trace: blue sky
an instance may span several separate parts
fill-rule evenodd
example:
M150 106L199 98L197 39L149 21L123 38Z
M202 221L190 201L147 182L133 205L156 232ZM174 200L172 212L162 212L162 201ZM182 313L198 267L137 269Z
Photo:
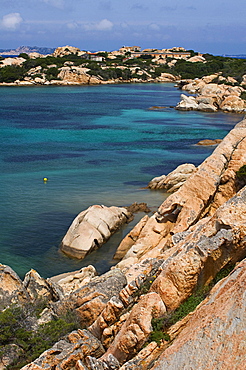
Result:
M125 45L136 45L145 48L151 47L156 48L170 48L176 46L181 46L201 52L208 52L214 54L246 54L246 0L195 0L75 0L0 0L0 48L15 48L22 45L55 47L68 45L75 46L83 50L116 50Z

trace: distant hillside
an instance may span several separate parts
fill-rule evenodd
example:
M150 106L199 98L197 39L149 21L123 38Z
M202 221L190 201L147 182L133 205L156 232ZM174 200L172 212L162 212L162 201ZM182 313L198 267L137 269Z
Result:
M34 46L35 47L25 46L21 46L16 49L0 49L0 55L18 55L21 53L27 53L27 54L35 52L45 55L54 53L55 48L40 47Z

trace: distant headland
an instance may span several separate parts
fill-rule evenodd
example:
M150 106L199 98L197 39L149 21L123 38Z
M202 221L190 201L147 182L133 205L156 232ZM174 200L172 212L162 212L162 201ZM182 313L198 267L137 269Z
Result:
M9 86L66 85L85 85L131 83L158 83L169 82L176 83L178 88L197 95L188 97L182 93L181 101L175 108L182 110L198 110L213 112L220 110L238 113L245 113L246 109L246 59L230 56L215 56L208 53L200 53L193 50L187 50L182 47L174 47L170 49L156 49L152 48L141 50L140 46L124 46L114 51L99 51L95 52L83 50L69 45L56 48L57 49L22 46L14 50L6 49L0 49L0 54L5 56L7 52L9 57L0 57L0 85Z

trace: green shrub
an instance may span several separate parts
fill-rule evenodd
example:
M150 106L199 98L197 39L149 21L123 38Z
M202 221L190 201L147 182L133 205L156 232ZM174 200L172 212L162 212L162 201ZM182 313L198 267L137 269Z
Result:
M72 331L79 328L78 320L74 313L70 311L68 311L63 315L47 323L40 325L38 329L35 331L28 329L28 319L34 315L38 316L40 312L44 307L44 302L40 301L33 309L32 305L24 308L14 305L0 313L0 351L1 355L4 355L4 348L13 342L20 347L20 354L18 359L12 364L8 368L12 370L20 369L21 367L39 357L41 353L53 346L58 341L63 337Z
M25 74L25 69L21 66L10 65L8 66L2 67L0 70L0 82L4 82L9 83L14 82L17 80L21 80L24 78Z
M246 100L246 91L243 91L240 96L241 99Z
M241 188L246 184L246 165L244 165L237 171L236 172L237 185L240 189Z
M172 312L168 313L164 316L160 318L153 318L151 322L153 330L150 335L148 339L147 343L154 341L160 344L162 339L167 340L165 341L170 341L170 337L166 332L168 328L184 318L191 312L195 310L195 309L206 297L209 293L213 286L220 280L228 275L233 269L235 265L228 264L224 268L220 270L210 284L199 289L198 289L175 310ZM245 166L244 166L246 171L246 164Z

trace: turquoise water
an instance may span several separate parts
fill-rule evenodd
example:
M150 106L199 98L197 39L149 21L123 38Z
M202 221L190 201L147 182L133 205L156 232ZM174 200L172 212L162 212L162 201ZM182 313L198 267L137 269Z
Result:
M217 113L179 112L169 106L177 105L181 93L171 84L138 84L133 85L84 86L70 87L0 87L0 94L0 160L1 172L0 185L1 189L0 202L1 231L0 236L0 262L9 265L22 277L31 268L36 269L42 276L46 277L80 268L90 263L94 264L100 273L105 271L113 262L112 257L119 242L132 225L129 225L115 235L111 241L82 261L71 259L63 255L59 250L59 244L74 217L81 211L93 204L125 206L135 202L146 202L154 211L167 195L162 192L155 192L143 189L152 177L168 173L181 163L190 162L199 165L214 149L194 146L197 141L207 138L223 138L232 127L240 120L242 116ZM153 106L165 106L163 110L149 110ZM47 183L42 182L45 176L49 179Z

